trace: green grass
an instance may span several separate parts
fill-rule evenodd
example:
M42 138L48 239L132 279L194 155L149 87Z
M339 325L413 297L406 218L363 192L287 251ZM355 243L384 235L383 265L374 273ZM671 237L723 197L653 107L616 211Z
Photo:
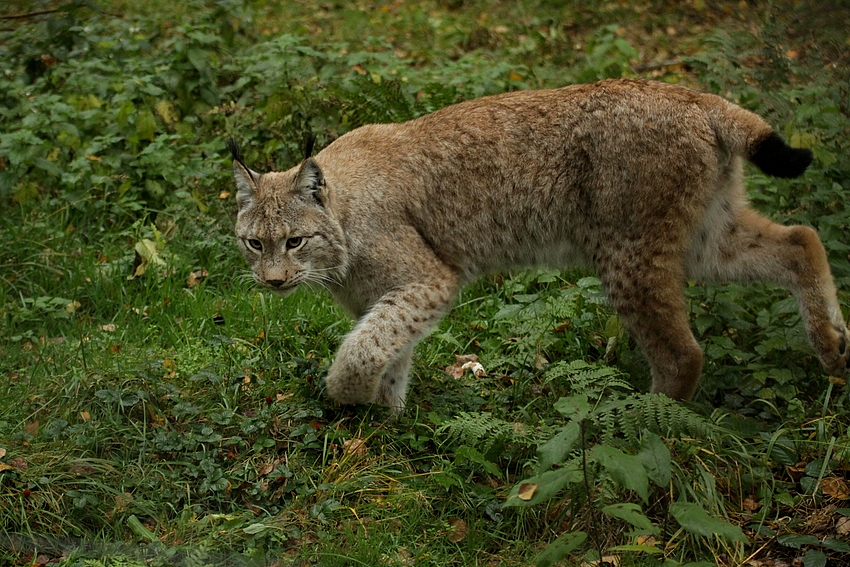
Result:
M60 11L0 21L0 463L0 564L31 565L58 558L66 565L478 565L577 564L598 556L619 556L620 565L730 565L794 559L818 566L849 553L850 418L847 386L824 376L803 335L793 299L771 286L688 287L693 327L707 354L704 381L695 402L687 407L640 394L650 384L646 364L603 299L593 274L542 270L487 278L464 290L451 314L416 351L409 409L396 421L382 408L337 408L323 396L322 379L350 322L325 292L305 289L284 301L253 289L232 237L235 204L225 138L241 139L249 165L259 170L296 164L308 132L322 145L362 123L404 120L463 99L513 89L548 87L612 76L654 77L716 92L762 114L794 144L813 148L816 162L801 180L779 181L751 172L748 179L754 204L779 221L810 224L821 233L846 307L850 285L850 191L848 15L819 2L480 2L244 2L133 3L116 1L99 4L12 1L0 16L61 7ZM465 354L477 354L488 375L452 377L444 370Z

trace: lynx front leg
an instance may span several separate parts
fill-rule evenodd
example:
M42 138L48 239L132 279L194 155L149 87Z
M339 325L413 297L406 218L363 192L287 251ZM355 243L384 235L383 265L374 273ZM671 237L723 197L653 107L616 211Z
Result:
M743 209L734 218L716 243L707 242L704 248L692 251L692 257L699 259L690 270L693 276L722 281L765 281L777 283L792 291L797 299L810 342L821 361L826 372L835 376L843 376L850 365L850 335L840 310L836 291L824 248L816 232L805 226L785 226L774 223L750 209Z
M389 406L396 412L403 410L406 396L408 376L413 348L445 314L455 296L457 285L454 277L447 276L435 281L405 285L383 295L360 320L344 340L329 371L326 383L329 396L341 404L355 404L378 403Z

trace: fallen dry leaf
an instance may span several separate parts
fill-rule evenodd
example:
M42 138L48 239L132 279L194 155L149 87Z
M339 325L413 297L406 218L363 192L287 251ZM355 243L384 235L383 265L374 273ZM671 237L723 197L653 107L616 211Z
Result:
M445 368L446 372L455 379L459 379L465 372L464 365L471 363L477 363L479 360L476 354L469 354L465 355L456 355L456 362L452 365Z
M0 463L0 472L3 472L7 470L11 470L13 467L4 463Z
M230 197L231 193L227 191L224 191L220 193L219 198L223 200L224 200Z
M28 467L28 464L25 459L20 457L13 459L10 463L12 467L17 469L21 471L26 471Z
M286 463L286 457L280 457L259 467L257 471L258 476L266 476L274 470L281 464Z
M468 533L468 525L463 519L452 517L447 521L452 529L447 538L451 543L457 543L465 539Z
M754 498L750 496L743 501L741 506L744 511L751 512L758 510L762 505L754 499Z
M0 458L2 458L6 455L7 451L5 448L0 447Z
M205 278L210 274L206 269L194 270L196 271L191 272L186 282L187 287L191 288L195 287Z
M38 420L29 423L24 426L24 431L35 438L38 434L39 425L40 425Z
M530 501L537 489L538 485L534 483L523 483L520 488L517 494L518 498L524 501Z
M837 519L836 525L836 533L845 536L850 535L850 517L842 516Z
M118 327L114 324L104 324L99 327L100 330L107 332L115 332L117 328Z
M119 494L115 496L115 512L122 513L128 509L133 500L132 494L125 492L123 494Z
M582 566L595 566L615 567L619 566L619 557L612 555L602 556L602 561L594 560L583 562Z
M821 482L821 489L823 493L834 498L841 499L846 499L850 498L850 487L845 480L837 477L829 477L823 479Z
M549 361L546 357L539 353L538 353L535 359L534 365L538 370L542 370L542 369L545 365L549 363Z
M362 458L368 454L368 449L363 439L352 438L350 439L346 439L343 443L343 453L347 456L353 456L358 458Z
M642 535L637 537L636 543L639 545L643 545L653 547L657 546L658 540L654 537L650 535Z
M790 465L786 467L787 472L792 479L796 482L805 474L805 463L799 463L794 466L790 466Z

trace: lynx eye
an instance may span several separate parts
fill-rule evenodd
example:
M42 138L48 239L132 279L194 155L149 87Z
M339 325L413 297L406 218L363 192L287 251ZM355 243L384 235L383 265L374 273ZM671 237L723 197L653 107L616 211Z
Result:
M249 248L257 252L263 252L263 247L262 242L256 239L247 239L246 242Z
M286 245L287 249L291 250L299 248L304 242L304 237L293 237L286 240Z

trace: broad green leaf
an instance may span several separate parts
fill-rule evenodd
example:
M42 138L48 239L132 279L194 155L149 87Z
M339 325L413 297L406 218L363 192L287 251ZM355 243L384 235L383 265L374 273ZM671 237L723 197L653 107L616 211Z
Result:
M709 516L702 507L694 503L682 502L671 503L669 512L686 531L704 537L717 536L729 541L747 543L748 540L741 529L722 519Z
M543 473L527 479L515 485L506 499L504 507L519 506L523 507L532 506L547 501L569 485L581 482L583 477L580 470L573 468L564 468ZM532 491L532 485L536 486Z
M474 448L466 445L461 445L455 452L455 458L460 458L480 465L489 473L500 478L503 476L501 470L493 463L486 458L481 452Z
M265 531L267 528L267 526L261 523L254 523L244 528L243 527L243 532L250 535L256 534Z
M590 457L601 465L616 483L636 493L645 503L648 499L648 478L643 465L637 457L627 454L615 448L602 445L598 445L590 451Z
M149 109L145 108L137 112L136 121L136 133L140 140L147 140L151 141L154 139L157 128L156 120L153 113Z
M850 553L850 544L843 540L832 538L825 538L822 543L823 547L834 551L846 553Z
M577 548L586 540L587 533L579 531L577 532L569 532L561 535L555 541L548 545L546 549L538 555L534 562L536 567L548 567L556 563L565 557L569 553Z
M578 422L571 421L559 431L560 432L538 448L538 456L540 464L539 472L542 473L550 470L553 464L561 463L572 450L580 435L580 428Z
M154 533L144 526L141 522L135 515L132 515L127 518L126 522L129 528L141 539L147 542L158 542L159 540Z
M32 182L23 182L19 184L18 188L13 195L13 200L19 204L24 205L39 198L39 189L37 184Z
M206 51L199 49L191 49L187 51L187 57L189 61L198 72L203 72L209 69L209 57Z
M587 416L591 409L586 395L575 395L574 396L564 397L560 398L554 405L554 409L569 419L579 421L583 419Z
M631 544L616 546L607 549L611 551L640 552L650 554L656 554L663 553L662 549L652 546L645 545Z
M827 558L825 554L819 550L809 549L804 555L802 559L803 565L805 567L827 567Z
M664 487L669 484L671 477L671 455L669 449L659 436L644 429L641 441L641 448L637 457L643 465L650 480L658 486Z
M643 514L640 506L633 503L618 503L601 508L602 512L608 515L625 521L639 529L654 533L658 533L659 529Z
M777 541L782 545L796 549L798 549L805 545L817 545L821 542L816 536L810 535L801 535L790 533L792 534L783 534L777 537Z

